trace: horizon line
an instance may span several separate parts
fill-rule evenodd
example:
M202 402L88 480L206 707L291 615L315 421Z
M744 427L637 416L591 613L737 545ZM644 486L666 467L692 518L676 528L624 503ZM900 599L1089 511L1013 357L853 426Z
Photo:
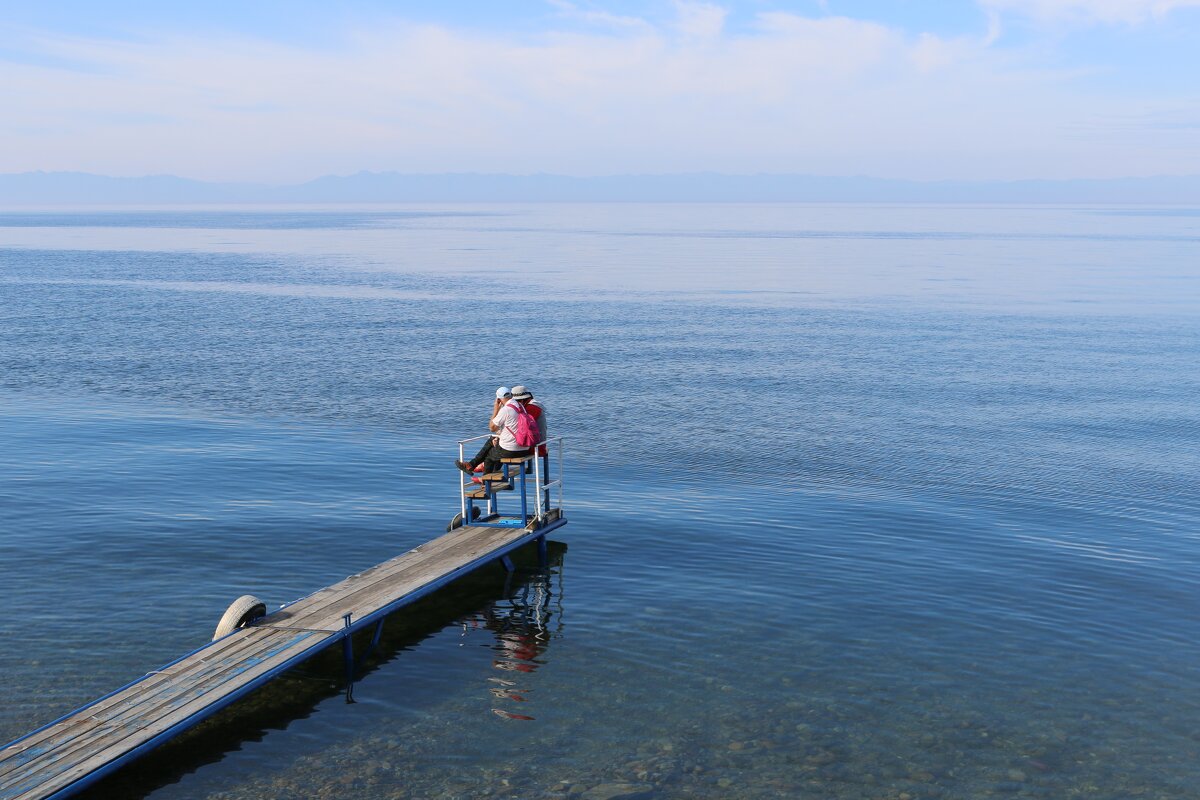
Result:
M118 175L78 170L58 170L40 169L0 173L0 178L43 176L75 176L116 180L139 180L167 178L206 184L231 184L283 188L303 185L327 178L351 178L363 176L516 178L557 178L582 181L611 179L708 177L727 178L789 178L827 180L865 180L895 183L928 184L983 184L1106 182L1155 180L1183 180L1200 179L1200 173L1126 175L1103 177L1030 177L1000 178L996 177L924 178L886 177L868 174L830 174L795 172L726 172L710 170L697 170L673 172L629 172L583 175L555 172L507 172L457 171L423 172L366 168L346 173L326 173L302 180L270 181L247 179L218 179L200 178L174 173L145 173L133 175Z

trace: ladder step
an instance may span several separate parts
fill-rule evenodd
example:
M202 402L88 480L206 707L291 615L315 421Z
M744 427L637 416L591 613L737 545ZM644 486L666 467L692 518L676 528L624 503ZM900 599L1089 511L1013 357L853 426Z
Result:
M474 499L485 499L488 495L488 490L484 487L476 487L466 491L466 497ZM513 488L511 483L492 483L491 488L497 491L507 491Z
M484 481L502 481L506 479L502 471L483 474L476 474L474 477L478 478ZM516 479L520 477L521 472L518 470L510 472L508 479ZM533 472L527 472L526 474L532 476Z

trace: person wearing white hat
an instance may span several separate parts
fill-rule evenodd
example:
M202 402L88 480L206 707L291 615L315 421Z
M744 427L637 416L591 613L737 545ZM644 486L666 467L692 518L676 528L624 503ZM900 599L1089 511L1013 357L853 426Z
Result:
M528 455L530 449L518 447L516 439L518 408L525 409L534 396L525 386L514 386L510 391L505 387L498 387L494 415L489 422L489 429L499 435L488 440L483 447L470 462L456 461L456 466L464 472L472 475L480 463L484 464L485 472L490 473L499 469L501 458L512 458Z
M505 386L501 386L496 389L493 407L488 418L489 424L500 410L512 397L512 392L510 388ZM477 466L485 460L487 454L496 442L496 437L492 437L486 441L474 458L469 462L455 462L461 469L465 463L471 467L470 472L474 472Z
M488 417L489 423L499 411L513 396L512 390L504 386L499 386L496 391L495 401L491 413Z

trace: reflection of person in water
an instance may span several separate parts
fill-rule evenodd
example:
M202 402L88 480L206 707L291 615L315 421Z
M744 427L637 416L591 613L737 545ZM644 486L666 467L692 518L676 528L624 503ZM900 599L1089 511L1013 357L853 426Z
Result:
M551 589L550 584L551 574L543 572L535 575L509 599L487 605L471 622L471 627L488 629L494 635L492 667L507 673L523 673L531 677L545 662L542 658L548 647L552 634L549 625L553 614L550 608ZM489 690L498 699L514 702L525 702L529 687L520 685L515 674L510 679L492 675L488 680L495 685ZM532 716L512 712L499 708L493 708L493 713L509 719L532 720Z
M496 649L501 651L501 657L493 661L496 668L524 672L534 672L540 664L538 658L548 645L550 634L547 628L550 612L546 606L549 595L548 577L539 576L534 581L523 586L521 592L510 600L511 604L506 610L495 605L489 606L484 612L484 626L495 633Z

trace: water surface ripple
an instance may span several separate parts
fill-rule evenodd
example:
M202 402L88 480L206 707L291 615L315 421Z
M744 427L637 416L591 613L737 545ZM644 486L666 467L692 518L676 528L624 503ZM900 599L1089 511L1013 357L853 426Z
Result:
M324 210L5 212L0 220L0 618L0 739L8 740L205 642L227 602L247 591L279 605L437 536L455 509L451 442L478 429L494 386L526 381L548 405L554 430L568 436L568 516L549 571L491 569L389 620L388 635L346 705L337 659L318 660L92 795L167 798L523 798L625 794L660 798L1194 798L1200 781L1200 606L1200 326L1200 215L1189 209L619 205Z

